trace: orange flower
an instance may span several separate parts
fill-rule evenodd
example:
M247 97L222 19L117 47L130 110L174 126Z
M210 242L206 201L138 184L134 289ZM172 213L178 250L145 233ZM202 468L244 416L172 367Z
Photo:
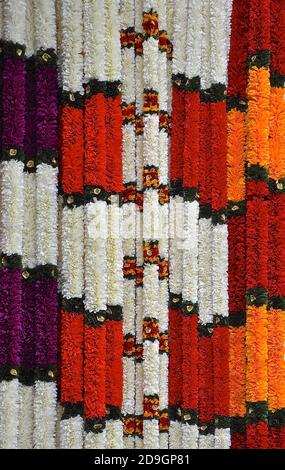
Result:
M247 401L251 402L266 401L267 399L268 380L267 367L268 352L267 345L267 305L263 305L259 307L253 306L247 306L246 344L247 360Z
M285 151L285 111L284 88L271 88L270 107L270 159L269 176L274 179L277 180L285 177L285 161L284 157Z
M269 70L263 67L259 68L255 66L250 68L249 75L247 92L248 102L247 125L247 161L251 164L258 164L264 167L268 167L269 163L269 125L270 93Z
M270 411L274 411L285 407L285 388L281 385L285 383L285 363L284 359L285 351L285 311L270 308L268 315L268 403Z

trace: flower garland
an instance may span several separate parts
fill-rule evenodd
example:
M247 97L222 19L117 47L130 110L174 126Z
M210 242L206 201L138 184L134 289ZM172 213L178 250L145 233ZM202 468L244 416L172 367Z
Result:
M229 61L228 118L228 164L229 238L229 309L230 335L230 392L231 436L233 448L245 445L245 385L246 381L245 370L246 365L245 344L245 255L245 177L244 172L245 148L246 74L247 50L247 34L240 35L241 28L246 31L248 23L246 2L233 3L232 28L231 45ZM239 362L233 362L237 351L239 351ZM236 65L237 59L239 70L237 74ZM233 150L235 146L235 158L233 158Z
M33 11L31 2L20 2L19 7L12 1L3 5L3 60L3 95L9 97L8 103L3 102L3 139L2 222L2 265L5 271L12 269L14 285L13 301L7 297L4 302L13 316L9 363L12 362L10 372L9 387L13 387L11 405L17 409L13 414L13 443L8 433L5 447L18 447L33 446L37 448L54 447L56 396L55 374L57 350L56 346L57 302L56 274L57 254L57 212L56 205L57 183L57 78L55 67L55 42L54 38L55 18L52 1L47 9L39 2ZM30 29L30 20L36 16L35 36ZM39 31L42 20L45 25L45 36L42 41ZM4 412L3 422L10 426L10 417L5 415L9 410L9 405ZM16 140L12 144L10 132L17 126ZM49 183L48 191L43 186L43 180ZM12 112L8 109L10 103L14 103ZM25 56L25 43L30 57ZM47 132L49 136L47 140L42 137ZM8 121L5 116L7 111L10 116ZM33 422L34 411L38 414ZM45 52L46 41L50 42Z
M60 213L60 274L61 280L60 287L62 296L60 322L60 398L63 409L60 425L60 447L65 448L81 448L83 444L83 421L82 417L83 387L83 339L84 335L83 314L83 304L82 300L84 287L83 252L83 208L81 203L83 191L83 120L82 97L83 58L79 53L82 46L82 27L81 2L75 2L71 0L63 0L58 13L62 27L61 33L58 37L60 56L60 74L61 94L60 115L61 153L60 182L62 195L59 199Z
M259 2L251 1L249 7L249 44L247 97L248 101L247 126L247 146L246 150L247 170L247 176L246 189L247 193L246 214L247 275L246 279L247 283L246 304L247 302L246 331L247 361L247 388L246 392L247 404L247 448L266 448L268 441L267 412L268 385L267 358L268 315L267 311L268 299L268 202L265 197L268 193L269 137L270 97L269 65L270 59L270 2L265 1ZM257 18L257 9L261 16ZM262 125L262 134L259 130Z
M57 161L58 140L57 129L57 73L55 65L56 36L55 31L55 2L49 2L48 6L43 0L34 5L35 28L34 32L36 56L35 81L36 105L35 119L36 123L35 129L36 135L35 143L37 152L36 181L36 244L37 248L36 263L43 274L41 279L35 280L35 306L37 314L35 321L36 353L36 364L39 368L44 366L48 368L46 376L35 382L34 410L35 414L34 431L35 441L34 448L50 448L55 447L56 399L57 392L55 379L56 375L57 349L56 341L57 335L57 318L58 314L56 273L57 269L57 180L58 176ZM28 159L26 166L31 172L32 168L31 164L32 160ZM46 352L44 353L43 343L46 343Z
M227 2L221 1L216 2L212 1L210 5L211 29L211 75L212 97L210 105L211 130L212 190L212 250L213 310L215 325L213 335L214 390L213 391L214 398L215 448L230 448L229 410L229 370L228 366L229 348L228 307L228 232L226 212L227 206L227 159L226 110L225 91L228 55L227 42L230 20L230 10Z
M226 186L226 123L225 90L227 59L227 35L229 30L230 10L228 2L210 2L203 3L202 18L201 78L200 129L200 160L199 165L200 185L200 209L198 250L199 268L198 272L199 284L198 292L199 312L199 343L198 376L199 388L198 392L199 408L199 448L228 448L230 444L229 417L229 392L227 363L229 334L227 326L228 307L227 290L227 263ZM223 390L223 399L219 400L221 390ZM209 136L208 130L210 126L211 131Z
M144 139L143 132L144 123L143 119L144 93L143 70L143 37L142 26L143 0L135 1L135 83L135 100L136 104L135 127L136 138L135 147L136 155L135 153L137 182L136 203L137 208L136 213L136 278L135 340L135 376L136 380L135 395L135 448L143 448L143 344L142 327L143 321L143 232L142 228L143 224L143 148Z
M173 55L172 80L173 84L172 91L172 108L170 154L170 198L169 215L170 233L169 266L170 270L169 275L170 302L169 317L169 416L170 420L169 433L169 448L181 448L181 409L182 374L181 363L182 356L181 301L181 295L183 282L182 253L180 236L183 232L183 203L182 190L183 164L184 132L184 123L185 119L184 108L184 91L181 85L185 70L185 54L187 19L187 1L179 1L174 10L173 23L173 49L177 52Z
M158 90L159 100L159 205L160 218L159 225L159 295L160 301L159 324L159 372L160 376L159 393L159 410L160 414L159 419L159 448L168 448L168 432L169 426L168 403L168 321L169 287L168 283L169 271L169 241L167 228L169 224L169 197L168 176L169 160L168 156L169 148L169 113L168 92L169 86L168 82L172 78L167 73L169 54L169 41L167 31L167 6L164 1L159 0L157 6L159 22L159 68L158 72L159 76Z
M121 412L123 388L123 331L122 326L123 286L123 257L121 229L122 219L122 212L120 200L123 187L122 162L122 127L123 119L121 105L121 55L119 21L119 0L107 0L106 5L106 78L110 83L109 88L117 87L116 93L109 94L107 85L106 114L106 133L108 137L106 141L107 175L107 186L109 194L108 221L107 281L108 287L107 299L109 318L106 323L107 330L106 335L107 346L106 369L106 399L107 411L106 434L107 440L106 444L108 448L115 448L119 449L123 447L123 424L120 418Z
M213 358L213 283L212 274L213 252L213 226L211 217L212 213L212 171L211 134L209 130L211 126L211 113L210 109L212 76L211 71L211 54L214 56L211 46L211 4L209 0L203 1L202 18L201 71L200 118L200 128L199 197L200 209L199 213L198 246L198 295L199 315L198 338L198 399L199 405L198 409L199 423L199 448L214 448L214 397Z
M229 334L229 373L230 395L229 399L231 422L231 448L245 447L246 443L245 423L246 407L246 382L245 313L246 269L245 210L245 149L246 129L245 125L247 104L246 95L248 11L246 1L234 2L232 12L231 39L228 70L227 113L227 125L228 129L227 142L227 188L228 210L228 246L229 318L230 329Z
M105 93L106 67L106 35L107 11L106 2L102 2L100 10L92 2L86 1L84 5L85 11L85 18L90 17L84 23L84 49L87 53L84 57L84 69L88 81L85 86L85 161L84 174L85 190L90 196L85 202L85 256L84 263L85 291L84 305L85 309L84 342L84 388L85 448L105 449L106 445L106 384L107 346L106 342L107 330L106 322L107 316L108 287L107 282L107 251L108 229L107 189L107 165L106 128L107 106Z
M199 214L198 189L199 139L200 104L200 80L201 44L202 4L195 2L188 2L187 21L186 49L185 88L185 134L183 156L183 182L184 204L183 275L182 302L182 340L183 344L182 361L182 448L198 448L198 443L198 337L197 333L198 323L198 220Z
M281 235L284 224L284 178L285 172L283 155L285 142L284 141L285 110L284 93L284 67L282 60L284 53L284 26L285 16L280 2L276 0L270 4L271 11L270 40L271 44L270 85L271 83L270 96L269 141L270 158L269 167L269 187L270 191L269 202L269 250L268 288L269 300L268 323L268 432L268 448L284 448L285 444L284 437L284 391L280 385L284 379L284 277L279 262L284 252L284 243Z
M144 91L143 118L144 125L143 146L143 163L144 167L143 174L144 195L143 204L143 282L143 360L144 381L143 422L143 432L144 448L159 448L159 425L158 421L159 415L159 314L157 294L159 286L158 263L159 259L158 250L159 211L158 186L158 175L159 161L157 149L159 148L159 120L158 73L159 50L158 45L158 18L156 1L143 1L143 57Z
M22 277L21 268L23 221L23 199L24 185L23 176L24 164L21 160L23 153L25 124L25 81L26 65L24 44L25 40L25 25L26 7L25 2L20 2L17 8L15 1L8 1L1 5L3 17L3 44L1 57L2 75L2 135L1 184L1 279L2 291L1 300L3 315L3 330L1 345L2 355L1 368L8 369L8 374L2 374L0 387L1 401L0 421L1 425L1 447L12 448L17 448L18 441L19 409L19 368L21 364L21 350L20 346L21 338L22 311L21 304ZM13 258L17 263L13 269ZM9 285L13 286L9 292Z
M123 205L123 233L124 265L124 292L123 315L124 345L123 399L122 410L124 422L124 448L134 448L135 442L134 436L135 432L135 316L136 294L136 172L135 149L135 30L134 26L135 16L135 1L127 0L121 3L121 38L122 70L122 101L123 123L123 178L124 182Z
M85 394L84 413L87 420L85 424L86 431L85 448L122 448L123 431L120 417L122 398L122 362L123 346L122 325L123 283L122 260L122 242L120 236L121 212L118 196L122 189L121 151L122 139L121 131L122 123L120 88L121 64L120 57L120 43L118 19L118 9L119 5L117 1L107 1L102 4L101 14L93 3L87 2L85 12L91 15L93 22L85 21L85 42L87 50L94 34L94 40L99 50L92 46L91 54L98 53L104 45L105 62L100 70L101 61L94 67L87 54L85 91L86 95L85 128L86 141L85 178L86 221L85 296L86 321L85 330L85 378ZM94 33L93 28L94 20L97 26ZM98 395L94 403L94 393ZM102 266L102 258L106 261ZM102 22L102 12L105 19Z

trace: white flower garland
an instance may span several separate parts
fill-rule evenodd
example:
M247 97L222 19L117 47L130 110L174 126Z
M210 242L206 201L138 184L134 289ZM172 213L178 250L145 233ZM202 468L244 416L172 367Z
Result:
M7 41L11 41L14 43L25 44L25 21L22 20L26 18L26 0L6 0L0 4L3 4L3 30L2 35L3 39Z
M61 448L61 431L60 433L61 425L61 421L64 410L63 406L58 402L57 404L56 415L56 427L55 434L56 448ZM77 441L80 442L80 441L81 440Z
M83 243L84 239L83 218L84 210L82 206L71 208L63 207L61 219L62 220L61 249L61 289L62 293L65 298L81 298L83 294L84 284L83 257Z
M123 124L123 145L122 152L123 180L124 184L136 181L135 140L135 123L132 122ZM122 101L128 104L135 102L135 48L134 47L123 47L121 51L122 69ZM135 357L123 357L123 395L122 412L123 416L135 414ZM122 211L123 224L122 229L124 256L135 257L136 231L136 201L123 204ZM123 324L123 330L124 338L127 334L131 334L135 339L135 323L136 279L124 279ZM131 27L134 27L135 4L134 0L125 0L121 2L120 10L121 16L121 30L126 30ZM134 448L135 441L134 436L124 436L124 448Z
M160 225L159 227L160 218L158 194L157 189L149 188L144 192L143 213L143 233L145 241L156 240L159 238L159 233Z
M181 422L175 420L171 421L170 420L169 433L169 448L172 449L181 449L182 445L182 429Z
M48 382L36 381L35 385L34 406L34 448L39 449L50 449L55 448L55 432L56 428L55 425L57 416L56 415L57 389L56 383Z
M105 0L100 0L96 2L92 0L83 0L84 30L84 79L87 83L91 79L106 80L105 70L106 66L105 45L105 23L106 19L105 4Z
M144 143L143 148L144 162L144 166L151 165L158 166L159 162L158 159L159 137L158 128L159 130L159 118L158 114L149 114L144 116ZM144 44L147 42L145 40Z
M105 201L98 200L88 203L85 207L85 297L84 301L85 307L88 311L93 311L106 310L107 300L107 244L108 222L108 216L107 205Z
M34 386L27 386L20 383L19 386L19 416L18 439L18 449L28 449L33 447L34 431L34 411L33 407L34 401Z
M233 0L225 0L225 6L224 6L226 17L225 33L226 43L227 66L227 70L228 68L228 62L230 45L231 29L231 22L232 12ZM225 83L227 86L228 82L228 74L226 70L226 79Z
M78 415L79 416L68 418L69 419L64 419L60 421L60 447L64 449L83 449L83 421L82 417Z
M210 0L210 10L211 32L210 34L211 38L211 79L212 83L226 83L227 67L228 45L229 19L227 16L228 10L225 0Z
M182 423L182 437L181 448L184 449L197 449L198 447L199 434L198 427L197 425L190 425Z
M37 254L37 262L39 265L50 264L57 265L57 181L58 169L44 163L37 166L36 176L37 196L37 243L38 247Z
M199 278L198 291L199 313L199 320L204 324L213 322L212 297L212 226L212 222L210 218L199 218L199 240L198 244L199 254Z
M18 420L19 404L19 383L18 379L14 379L10 381L3 380L0 384L0 449L16 449L18 446L18 428L19 424Z
M136 300L135 309L136 319L135 323L136 339L136 347L143 344L142 329L144 313L144 290L142 285L138 285L136 288ZM143 404L144 382L144 368L143 361L141 362L136 361L135 366L136 366L135 393L135 412L136 416L143 416ZM142 236L143 232L143 212L137 208L137 214L136 245L136 256L137 266L142 267L143 265L143 240ZM139 436L135 436L135 448L144 448L143 439ZM137 163L142 160L142 145L137 148ZM142 177L137 179L138 190L142 190ZM140 137L140 142L142 142L141 136L137 136L137 142Z
M143 345L143 350L144 392L144 396L153 395L159 395L159 342L156 338L152 341L145 339ZM143 42L143 67L144 89L159 92L159 76L158 72L159 58L158 38L150 36L145 38ZM143 285L143 296L144 318L149 317L159 319L159 315L157 293L159 289L158 268L158 264L150 265L144 262ZM159 162L158 158L159 136L159 115L146 113L144 117L143 163L144 167L151 165L158 167ZM144 242L158 239L159 222L159 210L158 193L157 189L151 188L144 191L143 216L143 236ZM143 424L143 434L144 448L159 448L159 425L156 419L144 419ZM143 1L143 11L146 13L151 12L157 12L157 1L153 0Z
M124 379L123 382L123 404L122 409L123 415L130 414L134 414L134 410L135 402L134 398L135 384L135 367L134 360L130 360L128 357L124 357L123 362ZM125 438L129 440L129 438Z
M171 46L173 43L174 21L174 0L170 0L166 2L167 6L167 35ZM169 114L171 114L172 108L172 82L173 64L173 60L168 60L167 65L167 86L168 90L167 92L168 96L168 100L167 107Z
M31 57L34 53L36 48L35 47L35 28L34 24L35 20L34 16L35 10L33 3L33 0L27 0L26 3L25 29L25 35L26 55L27 57Z
M173 23L174 27L173 36L173 47L174 51L173 58L173 74L185 74L185 50L187 31L187 0L176 0L174 6L174 12Z
M24 188L23 179L23 171L24 167L23 163L15 160L1 162L0 166L1 178L1 229L1 236L0 241L1 251L5 252L7 255L18 254L22 255L23 213L24 215L23 204L23 192Z
M106 73L107 80L114 81L121 79L121 52L120 37L119 14L119 10L120 0L105 0L106 23L105 42Z
M106 445L106 428L101 432L97 433L89 432L88 433L84 433L84 448L87 449L105 449Z
M216 428L215 431L215 448L218 449L230 449L231 445L231 437L230 428Z
M183 248L184 246L183 255L183 285L182 292L183 300L190 301L195 304L198 299L198 228L199 208L199 204L196 200L192 202L184 201L184 239Z
M24 175L24 194L23 209L24 213L23 234L23 254L22 259L23 267L32 268L36 267L36 242L35 238L36 228L36 186L35 173L29 173L25 172Z
M83 73L83 57L81 53L82 49L82 0L62 0L61 7L61 24L62 28L61 35L61 65L60 69L61 73L61 82L64 90L83 93L82 81Z
M135 136L134 125L131 123L123 125L123 152L122 156L123 160L123 175L125 183L129 182L133 182L136 180L135 161ZM125 97L125 101L130 102L126 99Z
M55 0L49 0L48 2L45 0L38 0L34 2L34 10L35 32L35 41L36 49L46 49L51 48L56 49L56 32L55 9Z
M226 317L228 316L228 229L226 224L218 224L213 227L212 237L213 249L212 261L213 281L213 315L220 315Z
M144 87L143 76L143 55L135 54L135 92L136 116L142 114L144 97L143 92ZM143 416L143 362L135 361L135 416ZM136 301L135 310L136 318L135 322L136 340L136 346L142 343L143 306L143 288L141 285L136 287ZM137 183L137 190L142 192L143 186L143 135L136 135L135 152L136 173ZM136 204L136 263L140 268L143 264L143 245L142 232L143 214ZM135 0L135 30L136 34L142 34L142 24L143 0ZM135 448L143 448L143 439L139 436L135 434Z
M106 425L106 448L109 449L122 449L123 447L123 424L121 420L117 419L115 420L107 420Z
M205 435L200 434L199 437L199 449L214 449L215 445L215 437L213 434L209 434Z
M168 98L169 82L171 78L168 74L168 63L166 50L159 53L159 67L158 82L159 104L160 110L168 112ZM168 129L161 128L159 134L159 182L164 185L168 185L169 179L169 144ZM168 262L169 252L168 224L169 220L169 203L159 204L159 250L160 258ZM159 359L159 372L160 376L159 383L159 407L160 411L168 409L168 357L167 353L161 353ZM168 331L168 305L169 301L168 278L159 280L159 296L160 300L159 317L159 330L161 334ZM167 2L158 0L159 31L167 31ZM159 437L159 448L168 448L168 432L162 432Z
M123 272L122 268L123 262L122 241L121 224L121 209L117 203L112 203L107 207L108 213L108 240L107 263L108 267L107 272L107 282L108 288L107 301L108 305L118 305L122 306L123 302Z
M188 17L187 28L186 51L186 65L185 69L186 76L190 79L201 75L201 59L202 29L202 2L195 0L189 0L188 5Z
M202 47L201 56L201 88L206 89L210 87L211 83L211 31L210 0L202 0L202 24L201 28L202 32L202 40L201 49Z

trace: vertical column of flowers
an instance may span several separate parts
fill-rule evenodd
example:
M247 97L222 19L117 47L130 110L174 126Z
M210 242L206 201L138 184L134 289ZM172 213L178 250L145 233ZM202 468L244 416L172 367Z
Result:
M230 448L229 405L229 340L228 317L228 238L227 213L227 121L225 96L226 92L228 47L228 38L231 13L228 0L210 1L211 39L211 94L210 105L211 133L210 137L212 166L211 170L212 218L213 229L212 234L212 274L213 290L212 294L214 322L215 326L213 332L214 411L215 437L215 448Z
M198 306L198 223L199 213L198 192L200 129L200 83L201 49L202 3L189 0L188 4L187 21L185 80L185 132L183 158L183 179L184 213L183 267L182 308L182 429L182 448L198 448L198 442Z
M285 13L283 3L278 0L272 0L270 4L271 12L271 22L270 39L271 47L270 86L269 149L270 153L269 174L269 225L268 294L268 420L269 427L268 448L284 448L285 444L284 420L285 396L283 387L285 370L284 358L285 336L285 305L284 301L285 287L284 271L280 262L284 255L285 246L283 237L285 220L284 216L285 202L284 196L285 188L285 162L284 158L285 144L285 105L284 96L285 74L284 60L285 48Z
M168 448L168 431L169 427L168 404L168 352L169 348L168 343L168 316L169 294L168 278L169 276L169 242L168 231L169 223L169 189L168 185L169 161L169 129L168 96L169 87L167 82L172 79L168 75L169 41L167 31L167 6L166 2L159 0L157 5L157 9L159 21L159 54L158 58L159 62L158 76L159 112L159 222L159 297L160 301L159 310L159 375L159 433L159 448Z
M245 331L246 312L245 297L246 286L245 227L245 156L246 120L247 100L246 96L247 74L248 39L248 0L234 1L232 10L231 36L228 71L227 110L227 187L228 209L228 285L229 307L229 375L230 394L229 399L231 422L231 448L244 448L246 444L246 364Z
M26 1L25 34L26 53L27 59L25 95L26 93L25 122L24 153L25 157L23 207L24 205L23 224L23 248L22 263L23 269L28 271L34 269L36 265L36 187L35 164L36 155L35 136L35 114L36 108L35 97L34 24L34 13L32 0ZM34 395L35 361L35 333L34 329L35 309L34 302L35 298L34 291L35 291L33 283L24 283L22 293L22 300L23 310L25 313L22 324L21 359L21 368L19 390L19 425L18 448L32 448L34 443Z
M136 183L135 138L135 29L134 25L135 17L135 0L126 0L121 3L121 39L122 71L122 90L123 138L122 157L124 189L122 210L123 224L122 230L124 262L123 266L124 280L123 323L124 342L123 361L123 398L122 411L124 426L124 448L134 448L135 440L135 390L136 386L135 365L135 317L136 295Z
M144 375L143 434L144 448L159 448L159 313L157 293L159 289L159 276L158 272L159 252L158 239L159 201L158 197L159 175L159 159L158 155L159 137L159 107L158 84L158 57L159 52L158 45L158 17L156 1L143 1L143 46L144 50L143 59L144 95L143 111L144 127L143 150L143 184L144 190L143 211L143 268L143 354L144 362L143 367Z
M199 200L200 204L199 215L198 244L198 294L199 314L198 337L198 398L199 404L198 408L199 422L199 448L214 448L214 428L213 424L214 410L213 345L213 316L212 293L213 289L212 278L212 262L213 226L211 218L212 212L212 184L211 129L210 104L211 98L211 31L210 0L203 0L202 9L202 24L201 79L200 106L200 135L199 158Z
M106 170L107 166L106 153L107 92L106 71L106 17L107 13L105 1L96 2L84 0L84 70L85 92L85 113L84 117L85 131L85 158L84 163L85 209L85 293L84 301L85 311L84 342L84 392L85 448L105 448L106 444L106 346L106 325L108 288L107 283L107 240L108 236L107 181Z
M123 448L123 424L121 418L121 413L123 389L123 325L122 318L123 296L123 258L121 224L122 208L121 208L123 185L122 162L122 111L121 104L122 100L121 93L122 89L121 78L121 53L119 15L119 0L106 0L106 39L105 45L106 67L106 160L107 166L106 171L108 198L108 229L107 252L107 310L106 333L106 410L107 414L106 429L106 448Z
M142 230L143 214L143 115L144 93L143 64L143 39L142 26L143 0L135 0L135 99L136 103L135 114L136 152L135 158L136 162L137 185L136 200L136 310L135 327L136 331L135 346L135 355L136 371L135 380L136 384L135 389L135 448L143 448L143 442L143 353L142 339L143 309L143 236Z
M57 146L58 140L57 125L58 121L57 106L56 34L55 13L55 2L51 0L48 4L43 0L34 3L35 47L35 65L36 123L35 127L36 141L36 241L36 260L37 266L32 270L25 270L25 282L34 282L35 300L35 346L36 366L39 372L35 379L34 419L34 448L55 448L55 429L57 393L56 386L57 337L57 313L58 309L57 298L57 182L58 175L57 162Z
M71 0L61 0L59 11L58 49L60 68L60 180L60 188L61 196L59 200L60 218L60 290L61 294L59 379L60 401L63 407L62 419L60 425L60 447L65 448L81 448L83 444L83 421L82 417L83 399L83 293L84 286L83 281L83 91L82 84L83 74L82 39L82 2Z
M182 388L182 315L181 310L182 302L182 287L183 283L182 272L183 206L183 193L182 188L183 166L184 128L185 115L184 110L185 53L187 22L187 0L180 0L174 4L173 23L172 102L170 157L170 204L169 225L170 237L169 260L169 288L170 292L169 305L169 416L170 420L169 433L169 448L181 448L181 412Z
M246 329L247 367L247 447L252 448L266 448L268 444L267 414L268 382L267 362L268 352L267 346L268 328L268 316L267 312L268 300L268 199L269 134L270 102L270 82L269 78L270 52L270 2L266 0L259 1L251 0L249 4L249 44L247 97L248 101L247 126L247 178L246 189L247 203L246 224L247 262L246 277L247 285L246 298L247 304Z
M1 432L0 447L5 448L16 448L18 436L19 390L19 379L21 356L22 305L21 301L22 289L22 281L25 271L21 271L22 263L23 215L24 211L23 202L24 139L25 127L25 83L26 77L25 42L25 22L26 2L22 1L9 0L1 3L3 19L2 27L1 62L1 79L2 97L1 101L2 135L2 147L0 173L1 183L1 229L0 236L1 268L0 272L1 280L0 304L1 318L1 348L0 423Z

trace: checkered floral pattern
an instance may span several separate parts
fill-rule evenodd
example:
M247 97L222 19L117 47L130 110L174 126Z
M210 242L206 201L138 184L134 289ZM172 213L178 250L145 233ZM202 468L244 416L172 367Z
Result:
M285 8L283 0L13 0L1 0L0 5L0 331L0 448L179 449L285 448L285 273L282 262L285 251Z

